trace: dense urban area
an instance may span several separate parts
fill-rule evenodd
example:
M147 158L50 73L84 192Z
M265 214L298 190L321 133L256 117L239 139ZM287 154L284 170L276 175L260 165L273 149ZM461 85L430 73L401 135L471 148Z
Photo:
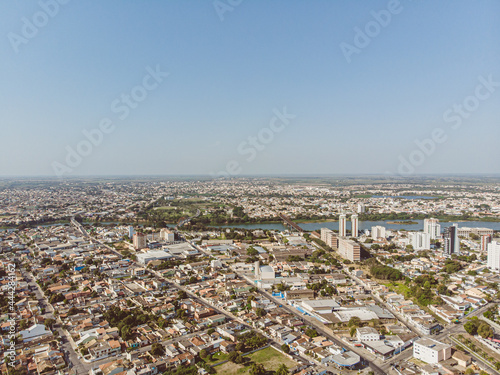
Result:
M210 179L205 178L117 178L21 179L0 179L0 345L2 374L142 375L243 374L257 375L316 374L389 374L393 375L500 374L500 179L465 177L392 178L387 177L261 178Z

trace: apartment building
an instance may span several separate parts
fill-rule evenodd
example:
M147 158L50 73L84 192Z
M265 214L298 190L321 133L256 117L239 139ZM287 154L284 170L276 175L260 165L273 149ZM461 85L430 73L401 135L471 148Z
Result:
M413 351L413 356L418 359L429 364L436 364L441 361L448 360L451 356L451 346L430 338L422 338L414 342Z

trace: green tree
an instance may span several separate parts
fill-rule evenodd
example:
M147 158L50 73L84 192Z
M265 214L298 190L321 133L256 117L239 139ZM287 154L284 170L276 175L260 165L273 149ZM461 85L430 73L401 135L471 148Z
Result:
M359 317L355 316L352 316L348 322L348 326L351 327L359 327L361 323L361 319Z
M53 325L55 324L55 320L51 318L44 320L44 324L47 329L52 329Z
M159 343L153 343L151 351L151 355L152 354L155 356L162 356L165 354L165 350L163 346Z
M467 330L465 331L471 335L476 335L479 327L480 323L477 319L470 319L472 320L468 320L464 325L464 329Z
M262 317L266 315L266 311L265 310L261 308L257 308L255 311L256 315L260 317Z
M352 327L350 330L350 336L353 337L356 335L357 328L356 327Z
M278 369L277 369L275 374L278 375L288 375L289 373L289 371L286 365L285 364L281 364Z
M281 344L281 349L284 353L288 354L290 352L290 348L287 344L283 344L282 346Z
M250 369L249 375L264 375L266 374L266 370L263 364L258 363L260 364L253 363Z
M236 351L231 351L228 356L228 360L234 363L237 363L238 360L241 355Z
M493 337L494 333L494 331L487 323L483 322L482 321L479 325L478 329L477 327L477 332L481 337L486 338Z
M316 329L312 328L308 328L307 330L306 328L305 334L310 337L313 338L318 336L318 331L317 333Z

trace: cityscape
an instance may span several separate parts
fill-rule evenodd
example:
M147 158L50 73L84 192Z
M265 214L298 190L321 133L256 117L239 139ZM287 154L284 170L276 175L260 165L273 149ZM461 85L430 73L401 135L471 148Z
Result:
M0 196L0 249L2 288L3 373L8 373L10 364L29 373L106 374L248 373L305 374L359 374L499 373L500 367L500 288L500 180L493 178L417 178L401 181L384 178L286 178L252 177L233 179L134 178L58 179L3 179Z
M389 0L355 1L288 0L132 1L0 0L0 100L0 375L500 375L500 77L500 0L443 0L435 1Z

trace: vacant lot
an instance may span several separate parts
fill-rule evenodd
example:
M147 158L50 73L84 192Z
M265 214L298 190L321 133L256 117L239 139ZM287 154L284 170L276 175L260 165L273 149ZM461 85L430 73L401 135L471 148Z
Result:
M285 364L289 369L295 367L297 363L271 347L266 348L246 356L254 362L263 364L267 370L276 371L281 364ZM215 367L217 374L221 375L244 374L248 374L249 372L250 366L237 365L231 362L224 363L226 364Z

